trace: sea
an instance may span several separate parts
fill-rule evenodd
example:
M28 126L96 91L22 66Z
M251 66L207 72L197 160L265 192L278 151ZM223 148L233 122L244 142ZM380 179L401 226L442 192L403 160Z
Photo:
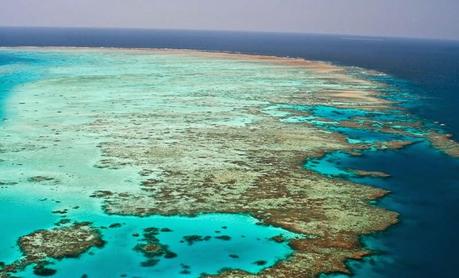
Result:
M459 41L370 37L343 35L294 34L274 33L122 29L48 28L6 28L0 28L0 46L74 46L140 48L172 48L235 52L304 58L310 60L328 61L338 65L360 67L385 73L391 78L384 80L397 88L400 93L413 95L413 101L407 106L411 113L428 122L438 125L459 141ZM360 156L351 156L339 152L327 154L313 163L305 160L305 168L338 179L344 178L360 183L388 189L391 193L374 204L400 213L400 222L385 231L361 237L361 242L374 253L361 261L347 260L352 275L328 274L322 277L457 277L457 264L459 244L459 160L448 156L434 149L427 142L419 142L403 149L392 151L369 151ZM350 168L384 172L390 174L389 178L358 177L344 173ZM0 103L14 84L7 83L8 78L2 77L0 85ZM0 57L0 65L7 62Z

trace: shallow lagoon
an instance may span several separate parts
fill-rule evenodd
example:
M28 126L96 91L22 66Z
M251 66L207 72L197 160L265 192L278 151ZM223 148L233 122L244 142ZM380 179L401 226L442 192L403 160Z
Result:
M49 146L53 146L54 152L43 149L22 153L14 152L0 161L3 183L0 198L0 220L4 225L0 248L7 251L0 254L0 262L10 263L22 256L16 242L18 238L40 229L50 229L62 219L78 222L89 221L97 228L101 228L103 238L108 243L101 249L93 248L79 258L56 261L50 267L57 270L56 277L66 277L87 275L91 277L115 277L124 274L131 276L180 277L198 277L203 273L216 274L224 269L237 269L254 273L271 266L293 253L287 242L298 235L282 229L263 225L251 216L242 214L204 214L193 217L177 216L157 216L143 217L108 215L102 211L100 202L85 195L103 185L111 184L131 188L140 181L137 173L139 169L129 167L125 170L94 167L94 155L100 152L90 144L92 138L74 138L72 134L66 138L50 139ZM33 89L23 90L22 86L29 82L51 77L56 81L62 76L69 76L74 72L89 70L79 64L92 63L92 55L67 55L60 53L46 53L1 51L1 78L9 81L1 83L2 113L6 110L2 105L13 89L19 89L30 94L30 99L40 100L40 85L33 96ZM141 241L143 229L151 227L167 228L172 231L160 233L156 238L178 256L174 258L163 258L154 266L142 267L141 263L147 259L133 248ZM47 125L73 124L87 121L88 117L75 110L71 118L55 121L56 106L62 109L68 104L48 100L47 107L36 104L20 103L23 111L31 113L38 108L43 112L35 121ZM37 126L30 127L22 140L24 144L33 144L34 137L49 136ZM51 175L58 178L40 183L32 182L30 176ZM188 245L183 237L195 235L211 238ZM225 120L224 125L244 125L250 118ZM98 61L111 69L112 59L108 56L100 56ZM10 110L5 117L5 125L18 116ZM21 277L33 276L32 266L20 273ZM285 242L277 242L271 238L281 235ZM68 185L65 189L55 185L62 182ZM73 107L66 106L67 112L71 114ZM120 227L106 228L119 223ZM129 86L135 94L135 86ZM156 103L157 107L161 107L163 103ZM106 94L112 94L109 87ZM174 109L187 109L178 106ZM159 73L161 68L154 67ZM69 211L61 214L62 209ZM221 102L228 101L222 97ZM175 88L180 93L182 89ZM134 70L145 71L140 68ZM58 145L62 141L67 143Z
M101 249L94 248L77 259L68 259L53 262L49 267L57 270L55 277L67 277L87 275L91 277L115 277L125 274L132 276L177 277L183 276L182 271L186 270L186 277L199 277L201 273L215 274L225 268L240 269L248 272L255 273L274 264L290 255L293 251L288 245L288 240L298 236L280 228L262 225L254 218L247 215L231 214L205 214L194 217L170 216L159 216L143 217L108 215L102 212L99 203L90 200L85 202L75 196L62 196L48 192L50 198L44 198L46 192L42 191L39 201L36 194L23 194L19 184L16 189L2 192L0 207L0 221L5 224L2 233L1 249L7 251L0 254L0 261L9 263L21 256L16 243L17 238L39 229L52 228L61 218L79 222L90 221L96 227L101 228L103 239L108 243ZM161 229L166 227L172 231L161 232L157 237L161 244L167 245L171 251L178 255L174 258L161 258L158 264L150 267L140 267L147 258L133 249L142 239L143 229L153 227ZM183 238L191 235L210 236L208 240L195 242L189 245ZM26 277L34 276L30 266L21 276ZM280 243L272 240L276 236L282 236L286 242ZM51 212L66 209L70 210L65 215ZM229 238L219 239L218 236L229 236ZM59 201L52 197L59 197Z
M94 255L88 254L83 255L80 260L68 260L57 264L58 277L68 277L72 273L83 270L91 277L100 277L106 275L114 277L124 274L131 276L152 277L179 277L185 266L188 273L187 277L199 277L201 273L216 274L224 268L241 269L252 273L256 273L266 267L274 265L278 260L282 260L292 252L286 243L282 244L277 243L269 238L282 234L286 238L294 235L280 229L258 225L255 219L242 215L232 215L212 214L199 216L194 218L184 217L149 217L141 219L133 217L99 216L92 220L96 224L104 224L109 225L115 221L122 223L122 227L108 229L102 233L107 242L103 249L94 251ZM168 228L172 230L171 232L161 232L158 237L161 243L168 245L170 250L178 255L175 259L162 258L157 265L150 267L138 267L146 258L132 249L140 242L138 238L132 236L133 232L142 234L142 230L149 227ZM198 235L203 237L212 236L209 240L190 244L184 241L184 236ZM218 239L217 236L228 236L232 238L228 240ZM263 265L257 265L257 261L264 261Z

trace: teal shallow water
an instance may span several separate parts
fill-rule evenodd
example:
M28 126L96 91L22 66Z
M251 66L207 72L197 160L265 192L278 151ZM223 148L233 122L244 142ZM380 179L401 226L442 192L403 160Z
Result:
M421 131L408 125L399 125L399 123L404 123L409 124L414 122L417 118L407 115L403 110L390 110L383 112L377 112L354 108L342 108L320 105L316 106L294 105L273 105L264 111L274 116L282 117L282 121L288 123L306 123L325 130L339 133L345 136L347 141L352 144L374 144L392 141L408 141L417 142L419 137L425 134ZM340 126L340 122L349 120L364 123L363 117L372 120L371 129L366 128L346 127ZM388 133L381 130L384 125L389 126L394 129L407 134ZM300 112L306 115L297 115ZM294 112L294 117L290 114Z
M68 277L73 273L84 270L91 277L100 277L106 275L114 277L124 274L131 276L152 277L171 277L184 276L180 274L185 264L190 273L186 276L197 277L202 273L215 274L224 268L239 269L254 273L283 259L292 252L286 244L278 244L269 238L277 235L292 236L280 229L265 227L257 224L255 219L241 215L233 215L211 214L193 218L181 217L151 217L143 219L128 217L110 217L102 216L91 221L97 224L105 223L109 225L111 221L117 221L124 224L121 228L113 228L103 232L104 236L108 243L103 249L94 251L94 255L88 254L83 255L79 260L67 260L57 264L58 277ZM159 263L153 267L139 267L140 263L147 259L132 249L140 241L131 235L135 233L142 233L142 229L149 227L168 228L173 232L162 232L158 237L161 243L166 244L172 252L178 254L177 258L167 259L161 259ZM208 236L214 236L209 241L196 242L191 245L183 241L185 236L191 235ZM215 236L228 235L231 240L223 240L215 238ZM257 265L256 261L266 261L265 265ZM234 254L239 258L231 258Z
M94 227L101 229L102 237L108 243L101 249L93 248L79 258L54 261L50 267L57 270L55 277L80 277L85 274L91 277L118 277L125 274L131 277L199 277L203 273L216 274L225 269L235 269L256 273L288 257L293 251L288 244L288 240L298 236L283 229L263 225L251 216L242 214L205 214L194 217L176 216L157 216L143 217L108 215L102 211L100 201L86 197L100 186L107 185L131 188L140 183L137 177L139 169L130 168L123 170L103 169L94 167L98 153L97 148L91 146L91 138L77 138L70 137L58 139L68 143L59 149L56 142L50 139L46 145L54 147L51 153L46 147L29 152L14 151L0 159L1 182L0 187L0 222L3 226L0 244L0 262L11 263L22 256L17 244L18 238L40 229L51 229L60 219L67 219L73 222L91 221ZM79 121L89 121L85 114L78 118L79 111L74 111L74 117L56 121L55 112L59 109L74 109L67 103L48 101L48 107L41 107L39 103L18 103L22 109L12 111L3 105L17 92L29 94L28 102L40 93L40 87L23 89L28 84L45 79L58 83L61 76L71 76L75 73L87 71L91 75L103 76L108 71L93 72L91 67L79 66L91 64L95 54L85 54L57 53L2 50L0 54L0 111L5 117L4 126L23 115L18 112L34 113L39 106L46 114L40 119L47 121L46 125L75 124ZM142 240L132 234L142 234L143 230L150 227L169 228L171 232L163 232L158 235L160 243L168 246L169 250L177 254L175 258L161 258L157 265L146 267L140 265L147 259L133 248ZM20 140L25 146L33 146L34 142L29 136L35 132L41 137L50 135L32 124L33 117L18 129L24 131ZM54 181L39 183L30 182L30 176L58 176L59 182L65 183L66 187L53 186ZM211 238L205 241L196 242L191 245L184 241L184 237L194 235ZM111 67L113 59L108 55L99 57L99 63L107 66L107 70L117 70ZM229 125L242 125L251 120L246 118L236 119L232 118L222 123ZM33 277L33 265L17 275L23 277ZM281 243L274 241L272 237L280 235L287 240ZM135 80L129 80L129 88L136 92ZM65 216L52 211L69 209ZM152 65L152 69L161 72L161 66ZM122 227L106 228L118 222ZM151 69L134 68L133 71L147 71ZM11 136L4 134L4 140L11 140ZM185 88L176 88L180 95ZM97 99L97 93L87 92ZM122 108L108 107L114 111ZM175 109L187 109L176 105ZM165 105L157 102L158 107ZM222 97L221 102L228 101Z
M52 228L61 218L79 222L86 221L92 222L93 226L101 229L103 239L108 242L102 249L93 248L79 258L54 261L50 267L57 270L55 277L79 277L86 273L90 277L118 277L124 273L130 276L151 277L182 277L185 265L187 272L186 277L199 277L202 273L215 274L225 268L240 269L248 272L255 273L289 256L292 252L287 242L281 243L276 242L271 238L279 235L288 240L298 236L282 229L263 225L250 216L235 214L205 214L194 217L174 216L159 216L143 217L108 215L99 210L100 204L90 202L84 203L79 198L65 197L58 201L50 195L48 199L44 191L38 199L36 194L23 194L21 188L3 192L0 197L0 221L3 225L0 248L5 251L0 254L0 261L10 263L22 255L15 241L21 236L39 229ZM166 259L162 257L157 265L150 267L140 266L147 259L133 248L141 241L143 230L150 227L160 228L169 228L171 232L161 232L158 237L161 243L167 245L171 251L177 254L176 258ZM205 237L210 236L209 240L196 242L190 245L183 238L194 235ZM20 273L21 277L33 277L32 266ZM70 208L65 217L51 211ZM218 236L229 236L230 240L221 240ZM121 227L107 228L113 224L121 224ZM256 261L265 261L261 266ZM140 237L133 236L140 233Z
M52 228L59 219L57 215L51 213L54 206L52 203L40 202L36 196L30 196L16 192L6 192L3 189L0 198L0 220L2 224L0 246L0 261L7 263L10 263L20 257L21 253L16 243L18 238L39 229L43 229Z

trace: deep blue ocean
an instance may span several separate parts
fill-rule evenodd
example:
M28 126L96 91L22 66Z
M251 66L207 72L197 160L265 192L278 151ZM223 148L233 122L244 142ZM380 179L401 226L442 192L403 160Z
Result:
M22 28L0 28L0 46L81 46L186 48L263 54L329 61L340 65L355 66L381 71L392 76L401 92L407 92L416 96L416 103L409 105L412 113L428 121L444 124L443 128L459 140L459 41L444 41L347 36L343 35L321 35L192 31L117 30ZM352 157L341 154L330 154L327 158L342 169L354 168L383 171L391 175L389 179L351 178L356 181L389 189L392 193L376 204L401 213L400 223L383 232L362 238L363 242L370 248L377 250L377 255L368 258L361 262L348 262L355 277L458 277L455 265L458 259L459 241L459 161L442 154L424 143L419 143L399 151L369 152L360 157Z

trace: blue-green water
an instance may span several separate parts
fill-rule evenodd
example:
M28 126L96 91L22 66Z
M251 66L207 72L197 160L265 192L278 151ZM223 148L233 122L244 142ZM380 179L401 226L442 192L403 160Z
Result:
M107 243L102 249L94 248L77 259L50 260L52 268L58 271L54 277L81 277L84 273L91 277L118 277L124 274L135 277L199 277L202 273L215 274L224 269L240 269L254 274L284 259L292 253L287 241L298 236L283 229L262 225L254 218L247 215L231 214L205 214L194 217L174 216L159 216L143 217L108 215L104 213L96 206L84 203L78 198L53 199L44 197L47 193L42 193L39 198L34 194L27 194L20 186L15 189L2 192L0 196L0 220L2 224L2 239L0 243L0 262L11 263L22 256L16 243L18 238L37 230L53 228L62 218L78 222L91 221L93 226L101 230L102 237ZM148 259L133 248L141 242L143 230L152 227L160 229L169 228L169 232L161 232L157 237L161 244L167 245L169 250L177 254L175 258L160 258L159 263L151 267L144 267L140 265ZM210 236L209 240L196 242L190 245L183 238L195 235L204 238ZM19 272L20 277L34 277L32 265L23 272ZM51 212L65 208L70 210L64 217ZM276 236L281 236L287 240L282 244L271 239ZM121 227L109 228L111 224L121 224ZM229 236L229 240L218 239L221 236ZM264 261L262 265L255 262ZM187 270L186 275L180 272Z
M381 142L396 141L417 141L417 137L424 134L417 129L403 124L414 122L416 118L407 116L406 111L400 110L389 110L386 112L374 112L361 109L351 108L341 108L321 105L315 106L293 105L274 105L266 110L267 113L283 117L283 121L287 123L307 123L319 128L339 133L344 135L349 143L356 144L368 143L373 144ZM346 127L340 126L340 121L354 120L358 123L360 122L364 123L366 120L357 120L363 117L372 121L370 128ZM385 125L405 133L404 134L390 133L381 130ZM293 116L289 115L289 111L297 113ZM297 115L298 112L304 112L306 115Z
M69 219L73 221L90 221L94 227L100 228L103 238L107 243L102 249L93 248L79 258L54 261L50 267L57 270L55 277L81 277L84 273L91 277L118 277L124 273L132 277L173 277L199 277L201 273L215 274L225 268L239 269L254 273L274 264L290 255L292 251L286 241L282 243L275 242L272 237L280 235L286 239L294 238L298 235L279 228L262 225L254 218L246 215L232 214L205 214L194 217L174 216L159 216L143 217L108 215L102 212L99 207L89 202L82 202L81 198L64 197L58 200L46 197L46 191L42 192L38 198L36 193L28 194L19 187L11 190L3 190L0 196L0 220L2 224L2 239L0 243L0 261L10 263L22 256L16 242L19 237L40 229L51 229L60 219ZM170 232L161 232L157 237L161 244L167 245L170 251L176 253L177 257L169 259L161 258L158 264L153 267L142 267L141 263L147 260L141 253L134 250L135 245L141 242L143 230L150 227L160 228L169 228ZM211 236L209 240L196 242L191 245L184 241L184 236ZM32 266L20 273L20 277L34 277ZM64 217L51 211L70 209ZM184 264L189 274L181 274ZM218 239L219 236L230 236L229 240ZM109 228L110 225L120 223L121 227ZM265 265L257 265L256 261L264 261Z
M90 221L95 228L99 228L106 243L103 248L93 248L78 258L53 261L49 267L58 271L54 277L81 277L85 274L91 277L119 277L124 274L133 277L200 277L203 273L216 274L225 269L237 269L252 273L256 273L275 264L291 255L293 251L288 244L289 239L299 236L283 229L265 225L249 215L239 214L204 214L193 217L179 216L156 216L144 217L109 215L102 211L100 202L95 199L83 198L79 195L60 194L51 187L18 183L10 184L8 172L4 172L0 180L0 221L2 224L0 246L0 262L8 264L22 257L17 242L18 238L40 229L51 229L63 219L73 222ZM5 110L4 104L12 90L47 76L47 70L54 65L67 62L66 54L6 51L2 50L0 54L0 113ZM144 255L133 248L141 242L144 229L153 227L159 229L168 228L157 236L158 241L178 256L171 258L161 257L155 266L141 266L147 259ZM24 271L17 274L21 277L33 277L33 264ZM200 236L207 239L190 244L184 239L188 236ZM15 116L3 114L4 121L13 121ZM273 241L274 236L281 236L286 240L282 242ZM88 58L73 55L71 61ZM68 209L68 213L60 214L55 211ZM0 156L0 163L8 164L13 162L2 160ZM108 228L113 224L121 224L120 227ZM18 164L3 168L22 166Z
M27 71L26 67L36 62L31 59L24 58L3 53L0 53L0 85L0 119L3 119L4 115L3 103L4 99L8 94L11 89L25 82L33 80L36 76L32 75Z
M278 244L269 238L278 235L283 235L287 238L292 237L282 229L269 228L261 225L256 225L257 220L243 215L212 214L194 217L152 217L140 219L133 217L107 217L103 215L87 218L95 223L108 225L116 221L124 225L120 228L109 229L103 232L104 237L108 243L100 250L96 250L94 255L86 254L79 260L73 261L69 260L57 265L60 277L69 277L72 273L86 269L90 277L100 277L106 275L113 277L125 273L133 276L150 277L171 277L178 276L183 269L182 265L189 266L188 270L191 277L195 277L203 273L215 274L224 268L241 269L253 273L258 272L267 266L273 265L290 253L289 248L284 244ZM170 228L172 232L161 232L157 238L179 256L171 259L163 259L153 268L144 268L138 266L147 259L132 249L140 241L131 235L135 233L142 233L142 230L149 227ZM184 237L195 235L204 237L211 236L211 240L196 242L191 245L184 241ZM231 240L224 240L215 238L219 236L230 236ZM261 266L256 264L257 261L265 261L266 265ZM231 258L234 254L238 258Z
M184 265L188 266L189 276L196 277L202 273L215 274L224 268L241 269L253 273L257 272L285 258L290 252L286 244L278 244L269 238L277 235L292 236L281 229L270 228L260 225L256 225L256 220L247 216L237 215L210 214L193 218L185 217L151 217L143 219L132 217L107 217L103 215L87 218L97 224L110 225L113 221L123 223L122 228L114 228L104 231L103 235L107 242L103 249L93 251L95 255L85 254L80 260L66 260L56 265L60 277L68 277L77 271L85 270L90 277L100 277L105 275L115 277L125 273L131 276L150 277L179 277ZM166 244L172 252L178 254L177 258L167 259L161 259L159 263L153 267L138 267L141 263L147 259L132 249L141 241L131 235L136 232L142 234L142 230L149 227L168 228L173 232L161 232L157 237L161 243ZM210 240L196 242L191 245L184 241L184 237L195 235L204 237L211 236ZM230 236L231 240L224 240L215 238L219 236ZM266 265L256 265L256 261L265 261ZM234 254L238 258L231 258Z
M32 198L18 192L14 192L10 193L3 190L0 196L0 217L2 224L2 240L0 240L0 250L3 250L0 254L0 261L7 263L9 263L17 259L21 254L17 244L16 243L18 238L22 236L30 233L36 230L43 229L52 228L55 222L59 221L59 216L51 213L53 207L48 203L39 201L36 197Z

